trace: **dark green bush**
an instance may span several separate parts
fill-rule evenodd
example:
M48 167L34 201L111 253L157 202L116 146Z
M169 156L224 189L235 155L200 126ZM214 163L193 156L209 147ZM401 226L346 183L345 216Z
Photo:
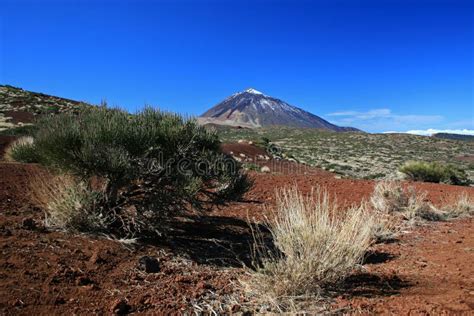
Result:
M0 131L0 135L13 136L25 136L32 135L36 129L37 128L33 125L23 125L25 126L21 126L15 127Z
M117 218L114 224L119 230L125 226L127 231L135 232L149 227L153 230L169 217L183 211L190 205L200 209L208 203L232 198L237 200L248 189L250 182L241 171L241 166L236 161L220 152L217 134L200 126L193 120L185 119L175 114L165 113L149 108L133 115L121 110L102 107L92 107L82 110L77 114L64 114L44 117L38 121L33 145L37 156L37 162L60 171L73 174L84 181L94 176L105 180L103 208ZM135 228L123 223L142 224ZM133 210L134 215L129 219L130 211L123 210Z
M444 183L458 185L468 185L469 181L464 170L452 165L435 162L409 161L403 165L400 169L402 173L406 174L408 178L415 181L419 181L439 183Z

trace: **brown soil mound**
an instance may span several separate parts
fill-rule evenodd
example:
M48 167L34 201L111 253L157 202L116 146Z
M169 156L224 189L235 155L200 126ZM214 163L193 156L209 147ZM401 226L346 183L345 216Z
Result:
M318 185L325 188L345 207L370 196L374 182L335 178L333 174L316 170L312 173L292 174L272 174L252 173L256 184L243 201L217 207L205 216L177 220L169 237L138 244L135 248L109 239L47 231L42 226L43 212L27 201L28 179L39 171L39 166L0 162L0 246L2 253L0 260L0 314L109 314L113 312L181 313L192 310L193 304L232 292L239 273L240 264L249 260L250 231L246 222L247 217L260 217L268 206L273 205L275 188L296 184L304 193ZM377 246L367 260L365 273L356 275L345 284L334 306L348 312L408 314L467 312L474 308L474 286L473 271L474 228L472 219L431 225L405 235L396 243ZM415 188L429 191L428 199L438 204L451 199L463 192L474 196L474 189L447 185L416 183ZM149 273L142 270L140 262L145 255L158 259L159 273Z

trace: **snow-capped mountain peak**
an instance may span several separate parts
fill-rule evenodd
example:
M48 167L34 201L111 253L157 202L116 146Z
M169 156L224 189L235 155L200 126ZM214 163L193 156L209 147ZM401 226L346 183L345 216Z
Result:
M207 111L200 118L200 122L207 123L253 127L258 127L272 125L281 125L297 127L309 127L338 131L355 130L350 128L345 128L334 125L315 115L297 107L291 105L283 101L264 94L256 89L250 88L247 90L234 94Z
M250 88L246 90L245 91L245 92L253 94L262 95L263 95L263 93L255 89L251 88Z

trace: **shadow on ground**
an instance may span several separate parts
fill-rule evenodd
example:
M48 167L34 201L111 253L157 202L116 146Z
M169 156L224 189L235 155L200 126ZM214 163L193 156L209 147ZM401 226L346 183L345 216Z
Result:
M396 256L390 253L376 250L372 250L367 252L364 259L363 264L378 264L387 262L392 260L397 257Z
M351 276L343 282L337 290L342 296L347 298L360 296L361 297L389 296L399 294L400 290L412 286L409 282L403 280L397 276L381 276L369 273L359 273Z
M165 240L149 240L146 244L169 247L174 253L188 258L199 264L208 264L223 267L233 267L252 266L255 243L253 232L258 231L265 235L265 243L271 247L272 243L271 237L265 227L260 225L251 226L248 222L234 217L214 216L189 216L171 223L171 228ZM335 294L345 297L366 297L389 296L398 294L401 289L412 286L409 282L404 281L397 276L383 276L367 273L359 273L351 276L336 288L329 290ZM396 257L388 252L374 251L369 251L364 260L364 264L379 264L392 260Z
M200 264L209 264L226 267L241 267L244 265L250 265L252 260L252 251L254 240L252 229L265 230L260 225L252 228L249 223L243 220L232 217L210 216L190 216L170 224L171 228L167 235L166 240L147 240L147 244L163 246L169 247L174 253L184 256Z

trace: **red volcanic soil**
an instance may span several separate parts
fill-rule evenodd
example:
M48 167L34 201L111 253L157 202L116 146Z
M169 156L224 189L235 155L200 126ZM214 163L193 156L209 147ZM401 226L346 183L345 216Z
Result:
M221 150L224 152L229 154L232 153L235 155L243 154L249 157L256 157L259 155L264 155L262 156L268 155L264 149L256 146L250 145L246 143L226 143L221 145Z
M30 203L27 194L28 180L41 170L37 165L0 163L0 295L0 314L32 314L39 315L62 314L109 314L114 312L175 313L191 312L193 305L232 293L237 279L242 272L240 263L249 261L249 248L252 240L246 218L259 218L274 204L274 189L294 184L307 193L316 185L326 189L345 207L370 197L375 182L362 180L336 179L333 174L317 169L288 173L251 173L256 183L242 201L213 208L208 214L176 220L168 237L129 245L105 238L45 230L42 224L44 213ZM436 314L469 313L474 310L474 222L471 218L451 222L431 224L406 233L399 240L389 244L376 245L367 258L363 271L356 274L343 284L333 303L334 308L346 313L421 314ZM435 184L415 183L416 190L428 191L428 199L437 205L452 200L463 192L474 197L474 188ZM155 273L146 273L140 269L140 260L144 255L157 258L160 270ZM238 312L238 306L228 306Z
M33 113L22 111L5 111L4 114L6 117L10 117L11 118L9 121L16 124L19 123L31 123L35 120L35 116Z
M455 158L458 160L469 162L474 162L474 156L472 155L462 155L464 156L459 156Z
M474 258L474 222L472 218L458 221L439 223L419 228L404 235L398 242L377 246L372 254L367 257L364 267L367 273L355 277L349 280L348 291L336 300L335 308L343 308L353 311L362 311L367 314L379 314L402 315L410 314L421 315L472 315L474 311L474 267L472 263Z

